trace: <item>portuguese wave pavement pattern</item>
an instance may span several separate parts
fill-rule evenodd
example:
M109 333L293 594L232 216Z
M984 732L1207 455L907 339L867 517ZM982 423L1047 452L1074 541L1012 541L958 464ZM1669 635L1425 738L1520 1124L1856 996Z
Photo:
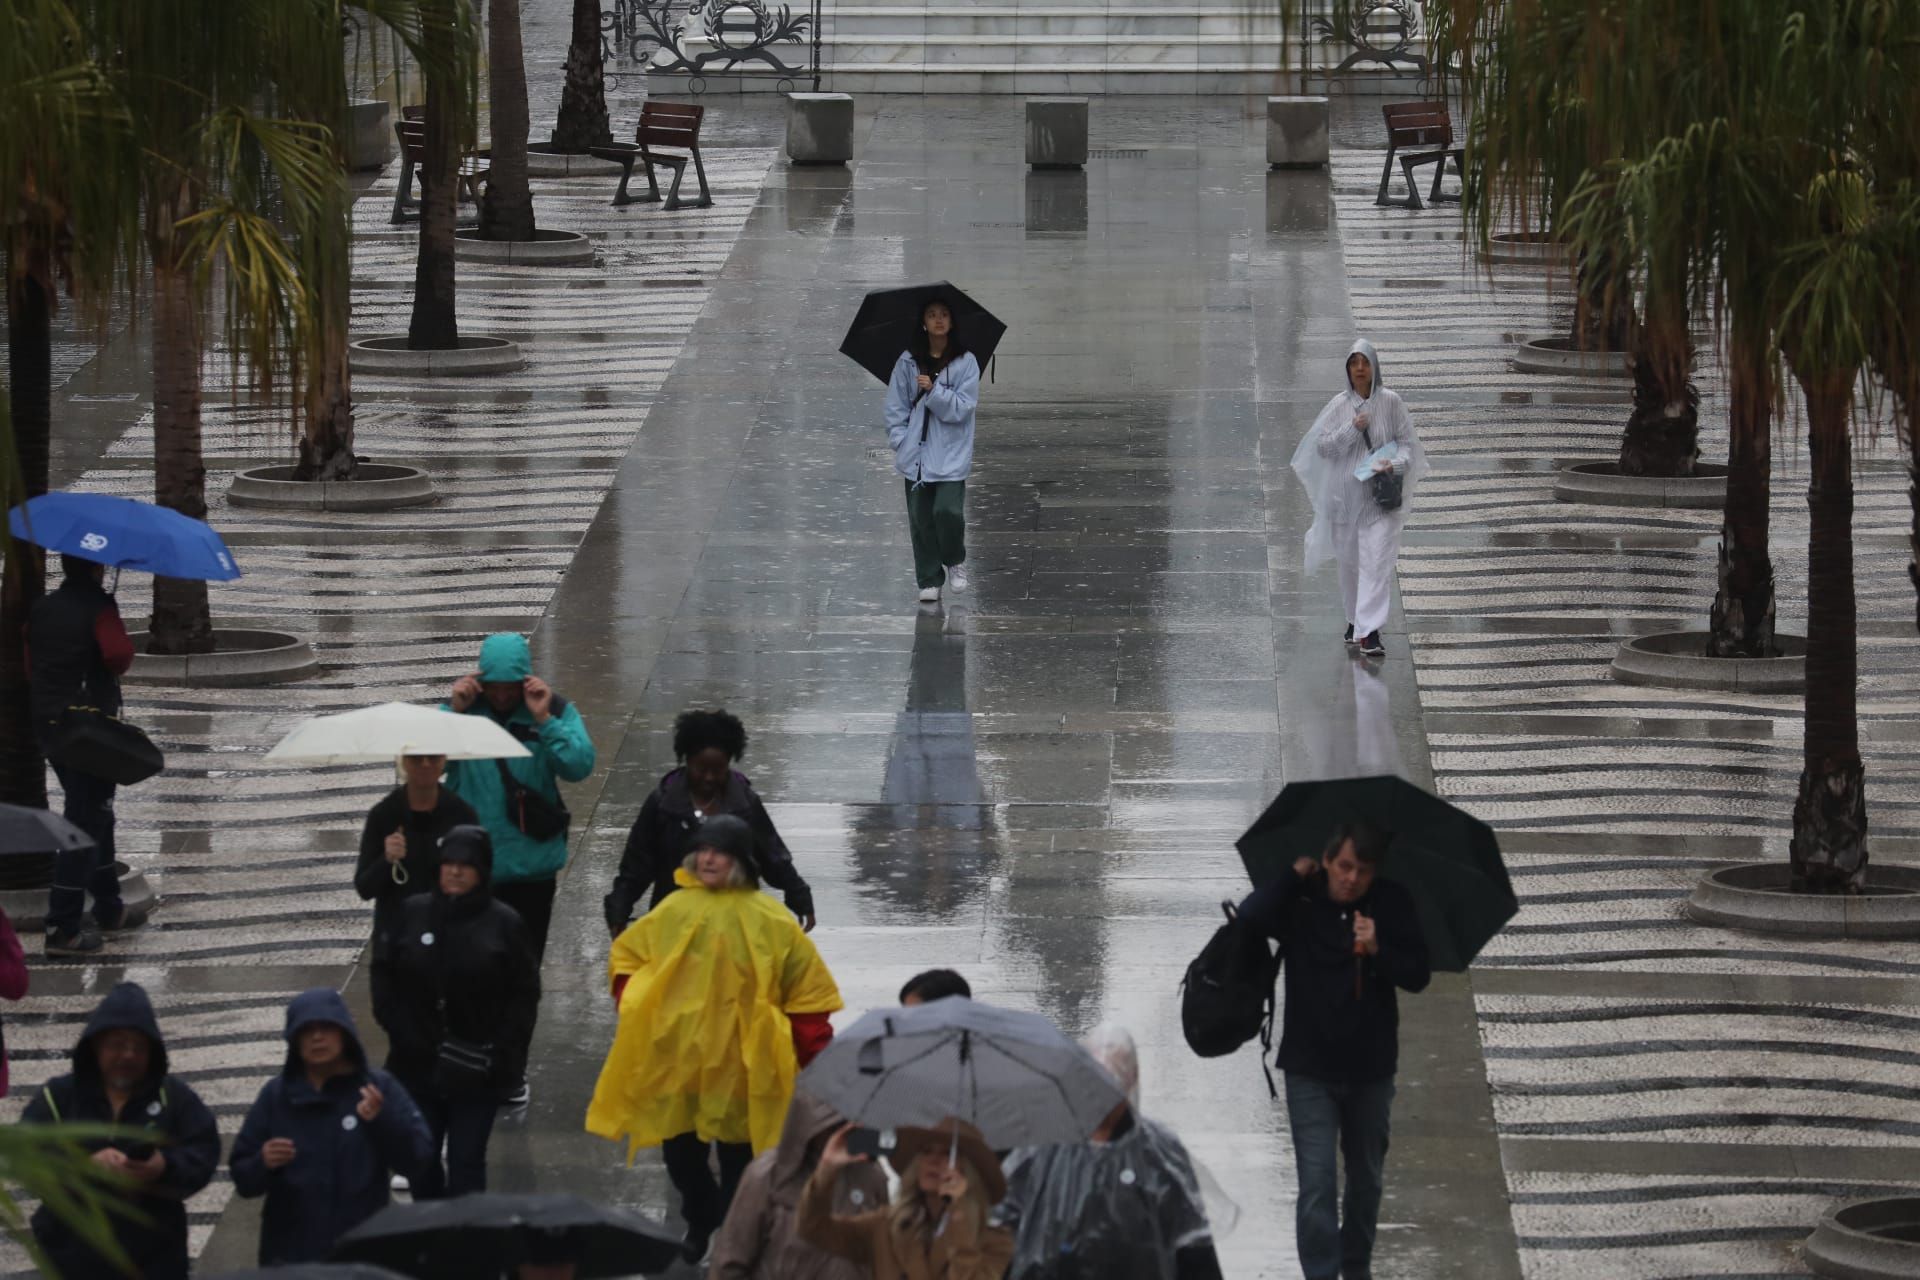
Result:
M230 1138L262 1080L284 1060L280 1021L286 999L306 986L341 982L365 943L371 914L350 885L365 810L392 781L384 767L272 768L258 758L300 720L386 700L431 701L471 666L481 637L492 630L529 630L543 613L752 210L775 153L767 147L714 147L703 150L715 201L710 209L611 208L612 176L534 180L540 223L586 232L598 254L593 266L536 268L459 264L461 331L508 336L523 345L524 369L475 379L355 376L358 453L427 467L441 496L434 505L387 513L280 512L229 506L223 495L234 470L285 455L285 412L226 402L227 353L208 353L205 445L210 522L227 534L246 576L210 590L217 624L291 631L313 641L322 669L310 680L268 688L216 690L127 685L127 717L147 728L169 756L165 774L119 794L121 856L152 879L164 905L143 930L110 937L96 965L117 966L152 989L174 1069L206 1098ZM6 1013L13 1088L3 1114L9 1122L46 1079L65 1070L85 1016L116 975L51 975L35 954L36 992ZM415 231L388 224L397 166L391 166L355 206L354 334L404 333L412 296ZM74 488L151 499L151 415L130 426ZM225 1173L189 1206L196 1254L232 1192ZM150 578L126 574L118 593L129 621L150 613ZM4 1247L0 1268L24 1266L23 1254ZM253 970L237 988L227 972Z
M1692 923L1681 908L1696 877L1720 862L1785 860L1801 748L1801 697L1629 687L1608 674L1616 643L1636 633L1703 628L1713 594L1720 511L1607 507L1556 502L1551 488L1557 466L1614 457L1627 406L1626 380L1516 373L1509 365L1513 342L1566 330L1572 302L1545 293L1540 270L1500 267L1490 283L1467 252L1453 211L1376 208L1377 155L1342 151L1333 166L1354 323L1379 346L1390 383L1406 398L1434 465L1407 532L1399 576L1437 787L1498 829L1523 907L1479 959L1473 983L1524 1269L1530 1278L1804 1275L1797 1245L1834 1200L1908 1190L1920 1177L1919 947L1910 944L1765 938ZM1857 448L1856 577L1860 611L1860 714L1874 858L1910 862L1920 848L1920 657L1907 572L1908 480L1887 426ZM1776 444L1772 523L1781 631L1804 633L1807 521L1805 440L1791 425ZM1725 374L1704 354L1699 371L1703 459L1726 457Z

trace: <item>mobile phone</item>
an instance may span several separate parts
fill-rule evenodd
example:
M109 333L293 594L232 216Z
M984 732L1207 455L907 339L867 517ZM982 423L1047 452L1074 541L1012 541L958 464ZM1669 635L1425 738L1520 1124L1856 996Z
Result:
M846 1148L850 1154L875 1159L894 1150L896 1145L896 1133L893 1129L879 1130L863 1127L856 1127L847 1133Z

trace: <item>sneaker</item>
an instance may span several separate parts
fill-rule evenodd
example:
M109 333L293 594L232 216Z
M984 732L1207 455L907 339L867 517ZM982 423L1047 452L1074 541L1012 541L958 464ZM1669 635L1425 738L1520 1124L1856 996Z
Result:
M1379 633L1376 629L1367 635L1359 644L1359 650L1365 657L1381 657L1385 656L1386 651Z
M411 1187L407 1176L400 1174L394 1174L390 1179L390 1190L397 1192L409 1192Z
M523 1079L515 1089L502 1098L500 1105L506 1108L526 1107L530 1101L530 1085Z
M927 604L938 603L940 599L940 589L936 587L921 588L918 594L918 603Z
M99 952L103 946L103 941L99 933L92 929L82 927L74 930L49 931L46 936L44 952L49 957L80 957Z
M953 591L957 593L965 592L970 587L970 579L962 563L946 567L947 577L947 586Z
M1348 646L1355 646L1354 625L1350 623L1346 626L1343 638L1343 642Z

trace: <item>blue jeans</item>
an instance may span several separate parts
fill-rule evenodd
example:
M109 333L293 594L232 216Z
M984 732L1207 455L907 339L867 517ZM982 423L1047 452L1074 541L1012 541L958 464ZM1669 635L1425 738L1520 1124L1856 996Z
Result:
M121 894L116 868L114 799L116 783L56 764L52 767L64 793L64 816L95 841L92 849L62 851L56 858L46 920L49 931L69 934L81 926L86 894L92 894L94 918L102 924L113 922L121 912Z
M1297 1165L1296 1237L1299 1257L1306 1280L1368 1280L1383 1185L1384 1160L1388 1147L1390 1107L1395 1091L1393 1077L1362 1083L1330 1082L1290 1072L1285 1077L1287 1106ZM1339 1202L1337 1156L1344 1159L1346 1176L1344 1207Z

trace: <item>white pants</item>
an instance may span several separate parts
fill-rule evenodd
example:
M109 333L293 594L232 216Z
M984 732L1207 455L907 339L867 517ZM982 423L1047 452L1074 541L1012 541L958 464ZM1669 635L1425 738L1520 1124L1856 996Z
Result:
M1353 623L1355 639L1363 638L1384 626L1390 610L1393 576L1398 554L1401 521L1390 517L1358 520L1353 526L1335 526L1333 540L1346 616Z

